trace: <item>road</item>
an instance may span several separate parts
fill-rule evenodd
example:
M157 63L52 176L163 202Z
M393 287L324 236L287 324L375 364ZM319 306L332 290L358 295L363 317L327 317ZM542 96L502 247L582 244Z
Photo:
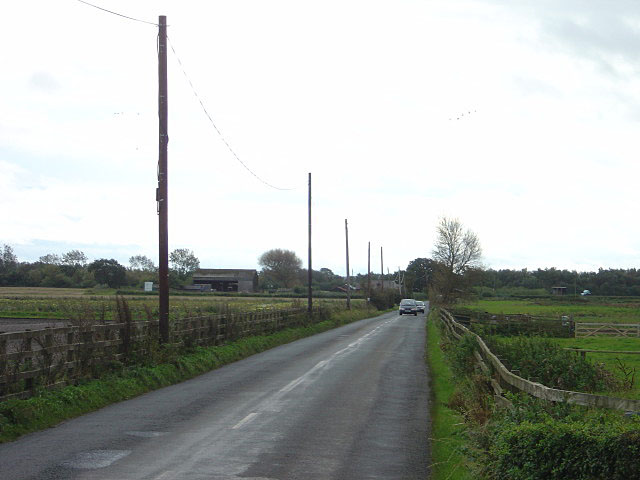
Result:
M184 382L100 410L0 446L0 477L13 480L26 479L139 480L318 479L427 479L429 454L428 380L424 362L425 316L400 316L394 312L357 322L267 351Z

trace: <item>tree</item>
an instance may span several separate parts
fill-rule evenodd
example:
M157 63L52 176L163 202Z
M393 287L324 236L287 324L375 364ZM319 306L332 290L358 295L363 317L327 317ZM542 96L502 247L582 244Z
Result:
M302 262L293 251L280 249L271 249L260 256L258 262L262 269L263 275L274 283L278 287L292 288L296 283L298 274L302 266Z
M8 272L13 270L17 267L18 263L18 258L14 253L12 247L6 244L4 244L3 248L0 252L0 272Z
M404 280L408 292L426 292L427 288L432 282L433 279L435 262L433 260L426 258L417 258L412 260L407 267Z
M95 278L98 283L107 285L112 288L116 288L125 284L126 282L126 269L114 259L98 259L88 265L88 270L93 273Z
M147 257L148 256L142 255L136 255L129 258L129 262L131 270L138 270L151 273L156 271L157 269L152 260Z
M191 250L185 249L176 249L170 253L169 260L171 267L178 275L181 279L185 279L189 275L199 268L200 264L198 259Z
M87 265L88 259L86 255L82 251L78 250L72 250L62 255L61 264L76 267L83 267Z
M44 264L53 265L60 265L62 260L61 259L59 255L50 253L39 258L39 262Z
M480 243L477 235L469 230L465 231L459 220L443 217L437 228L437 239L433 254L433 258L437 263L435 279L436 287L444 302L448 303L461 293L468 282L470 272L479 267L482 253Z

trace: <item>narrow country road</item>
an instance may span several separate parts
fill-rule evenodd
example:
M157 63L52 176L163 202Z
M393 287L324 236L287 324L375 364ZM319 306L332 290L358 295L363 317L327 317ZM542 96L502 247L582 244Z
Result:
M429 451L428 384L424 360L425 316L401 316L394 312L358 322L264 352L185 382L117 404L0 446L0 478L13 480L32 479L141 480L306 479L416 479L425 480L428 476Z

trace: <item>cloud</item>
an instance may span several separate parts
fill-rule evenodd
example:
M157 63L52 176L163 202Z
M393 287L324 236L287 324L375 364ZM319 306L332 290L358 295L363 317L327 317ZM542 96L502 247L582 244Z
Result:
M47 93L50 93L60 89L60 85L54 76L49 73L45 72L36 72L31 75L29 81L29 85L32 89L40 91Z

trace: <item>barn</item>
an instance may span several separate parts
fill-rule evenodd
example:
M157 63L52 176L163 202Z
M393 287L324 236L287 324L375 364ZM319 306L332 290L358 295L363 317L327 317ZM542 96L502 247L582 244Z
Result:
M235 292L250 293L257 292L258 288L258 276L256 270L242 269L201 269L194 272L193 277L193 285L210 285L212 291L223 292Z

